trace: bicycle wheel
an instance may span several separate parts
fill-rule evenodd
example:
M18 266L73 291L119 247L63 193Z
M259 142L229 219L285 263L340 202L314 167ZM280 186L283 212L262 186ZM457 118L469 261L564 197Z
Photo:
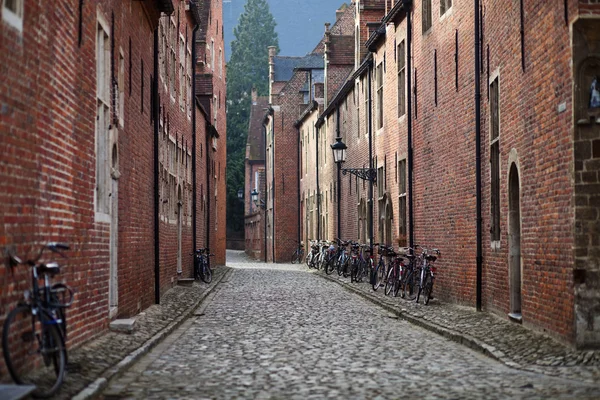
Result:
M394 297L397 297L400 291L401 286L404 276L406 272L403 266L399 266L401 267L398 267L398 275L394 281L394 285L393 289L394 293Z
M336 268L338 276L341 276L343 272L343 263L342 256L340 256L337 260L336 264Z
M296 264L298 261L299 254L297 249L292 255L291 259L291 263L294 264Z
M11 311L4 322L2 338L2 344L5 363L10 374L16 384L29 384L37 386L32 396L40 398L50 397L56 393L63 382L66 362L66 352L61 334L57 325L47 324L42 324L38 318L32 316L30 307L21 305ZM43 310L43 320L51 321L51 317Z
M429 276L424 287L423 286L424 305L428 305L431 298L431 294L433 285L433 279Z
M403 288L404 295L401 297L405 297L409 300L414 300L418 289L419 281L419 276L413 269L409 274L406 280L405 284Z
M386 296L388 296L392 291L395 280L395 269L396 268L392 267L388 270L387 278L384 291Z
M353 259L350 271L351 282L357 282L358 266L358 261L355 259Z
M203 282L207 283L211 283L212 279L212 271L207 262L205 260L202 265L202 272L201 277Z
M425 273L422 280L419 285L416 297L416 303L418 303L422 293L425 297L425 295L423 292L424 288L428 285L428 274Z

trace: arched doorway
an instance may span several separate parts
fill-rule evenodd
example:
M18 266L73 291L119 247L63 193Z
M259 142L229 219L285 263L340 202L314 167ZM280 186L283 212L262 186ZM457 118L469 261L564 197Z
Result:
M508 227L509 265L510 314L508 315L513 319L520 322L521 318L522 271L521 242L520 194L520 190L519 173L516 165L514 162L509 169L509 204Z

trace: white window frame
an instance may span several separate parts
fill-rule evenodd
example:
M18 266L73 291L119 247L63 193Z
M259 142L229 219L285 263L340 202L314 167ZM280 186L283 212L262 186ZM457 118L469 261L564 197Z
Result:
M14 28L20 32L24 31L23 30L24 4L24 0L14 0L16 7L16 12L6 7L6 0L2 0L2 20L6 23Z
M95 35L96 45L96 119L95 133L96 177L94 192L94 199L95 221L110 223L110 201L108 193L110 189L109 159L110 149L109 143L110 133L108 129L110 125L111 109L110 88L111 84L110 67L110 32L109 25L98 11ZM102 43L98 42L102 34ZM100 50L99 46L102 46L104 50Z

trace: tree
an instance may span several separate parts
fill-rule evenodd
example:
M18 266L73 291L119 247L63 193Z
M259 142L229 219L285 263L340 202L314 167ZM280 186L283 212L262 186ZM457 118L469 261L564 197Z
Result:
M227 200L227 229L239 232L243 230L244 222L243 207L240 207L237 195L238 188L244 188L244 162L251 103L251 91L254 86L259 95L268 95L268 46L276 46L278 51L278 39L275 29L276 23L270 11L267 0L248 0L234 32L235 37L231 45L232 52L227 68Z

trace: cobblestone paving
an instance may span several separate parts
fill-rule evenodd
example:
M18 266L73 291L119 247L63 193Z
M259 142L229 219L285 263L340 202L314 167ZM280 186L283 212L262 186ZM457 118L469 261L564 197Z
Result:
M102 376L122 360L143 345L150 339L179 317L183 315L198 302L203 293L216 284L219 279L229 269L225 268L215 268L213 278L213 284L209 285L195 281L192 287L177 286L169 290L162 296L160 305L153 305L135 317L136 321L135 331L130 334L111 332L107 332L77 348L68 351L70 367L68 367L64 382L55 399L70 399L96 379Z
M281 399L360 398L378 399L417 396L425 399L446 398L450 399L561 398L584 399L600 398L600 386L513 369L451 341L399 319L387 311L345 290L341 286L306 271L304 266L263 264L247 262L239 253L228 252L228 265L235 268L234 273L198 311L163 343L142 359L119 379L112 382L104 393L104 399L121 398L157 399L162 398L223 398Z
M527 370L565 378L591 382L600 382L600 351L579 351L561 344L544 335L525 328L520 325L486 312L478 313L472 308L450 304L433 299L428 306L405 300L384 295L384 290L373 291L369 283L350 283L349 278L340 277L335 274L328 276L322 271L313 271L317 274L332 280L380 305L414 323L426 325L435 331L441 329L470 340L478 342L480 346L485 346L486 353L507 364Z

